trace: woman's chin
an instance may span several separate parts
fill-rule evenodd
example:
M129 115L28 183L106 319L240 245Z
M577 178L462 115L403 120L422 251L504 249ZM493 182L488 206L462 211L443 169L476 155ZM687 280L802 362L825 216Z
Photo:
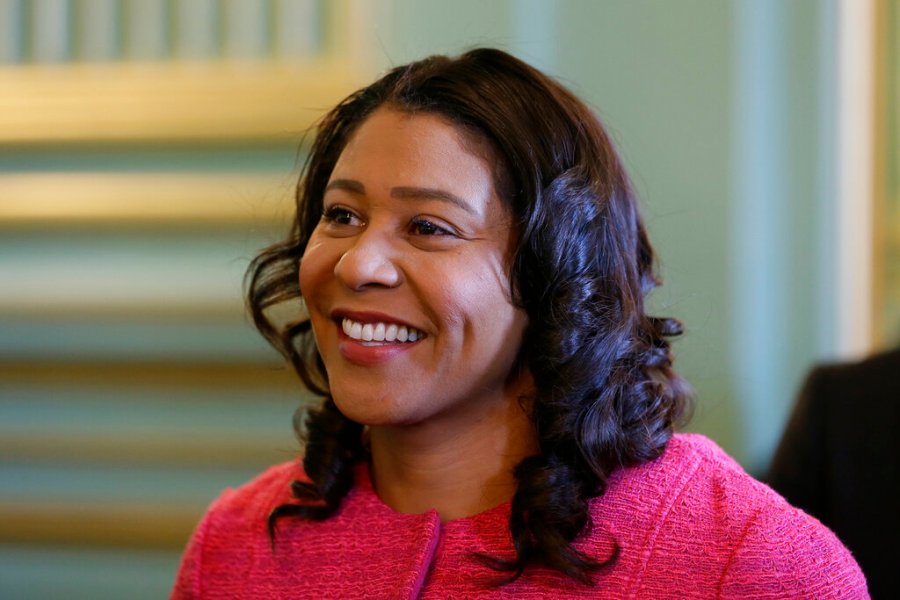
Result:
M342 394L332 389L334 401L339 411L350 420L363 425L373 427L403 424L407 420L401 407L396 404L392 399L369 394L361 396L354 394Z

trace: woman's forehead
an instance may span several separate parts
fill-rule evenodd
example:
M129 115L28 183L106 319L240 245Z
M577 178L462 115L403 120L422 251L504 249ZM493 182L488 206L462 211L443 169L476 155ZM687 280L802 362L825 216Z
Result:
M338 157L329 180L344 176L345 169L362 165L380 165L379 169L411 172L410 167L421 167L439 178L454 182L464 181L475 175L488 177L496 195L508 206L510 174L495 145L486 134L477 128L439 112L424 110L407 110L388 104L378 108L356 127Z
M351 138L340 155L328 181L344 180L357 181L364 187L414 187L443 189L463 197L486 193L493 194L493 169L484 158L470 151L456 128L433 114L410 114L387 110L379 110L363 122Z

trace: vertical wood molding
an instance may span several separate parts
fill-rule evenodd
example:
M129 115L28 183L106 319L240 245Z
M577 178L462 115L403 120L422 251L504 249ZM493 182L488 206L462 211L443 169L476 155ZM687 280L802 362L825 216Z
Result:
M838 248L836 285L837 352L844 359L858 358L870 352L873 344L873 209L875 198L874 165L875 155L875 34L876 0L838 0L838 87L837 174L837 200L835 216Z
M876 0L874 20L874 77L873 160L873 204L872 266L873 276L871 301L873 346L877 349L883 349L894 341L888 328L895 324L889 322L890 296L896 284L888 280L891 275L890 261L900 257L896 240L900 234L900 212L892 208L890 194L894 193L892 179L895 167L890 164L890 159L900 163L900 157L892 156L892 150L900 147L895 120L898 116L897 95L898 84L896 71L892 71L900 57L898 38L900 31L900 13L896 4L888 0Z

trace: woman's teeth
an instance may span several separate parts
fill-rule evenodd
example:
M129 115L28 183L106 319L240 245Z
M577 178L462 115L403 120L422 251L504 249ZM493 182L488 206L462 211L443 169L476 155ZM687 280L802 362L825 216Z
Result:
M345 334L352 339L364 342L414 342L424 337L424 333L414 328L396 324L370 323L362 324L345 317L342 322L342 328Z

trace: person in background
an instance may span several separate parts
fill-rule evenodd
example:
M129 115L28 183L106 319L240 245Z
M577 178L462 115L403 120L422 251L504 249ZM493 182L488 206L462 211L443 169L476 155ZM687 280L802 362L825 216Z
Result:
M322 402L296 420L304 456L272 468L239 489L226 491L210 508L188 543L172 594L176 598L755 598L865 598L866 582L854 560L830 531L749 476L708 438L673 432L689 408L688 385L674 372L668 339L681 331L678 321L648 315L644 296L657 285L653 252L626 172L605 130L585 104L553 79L501 50L476 49L456 58L436 56L396 68L340 103L322 119L297 194L296 212L289 238L261 252L248 271L248 300L256 325ZM300 300L294 322L282 323L271 308Z
M852 552L866 575L873 598L892 598L900 589L900 431L900 347L871 357L861 362L818 366L809 373L774 457L767 479L771 486L791 503L816 517L833 530Z

